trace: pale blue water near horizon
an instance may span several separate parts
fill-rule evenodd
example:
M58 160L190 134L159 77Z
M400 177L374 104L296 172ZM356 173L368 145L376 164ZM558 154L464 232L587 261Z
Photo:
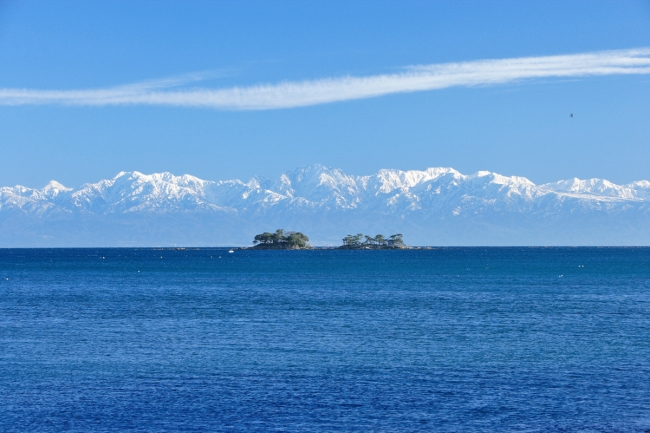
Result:
M321 431L552 432L650 432L650 248L449 248L397 251L236 251L201 249L0 249L0 432L317 432Z

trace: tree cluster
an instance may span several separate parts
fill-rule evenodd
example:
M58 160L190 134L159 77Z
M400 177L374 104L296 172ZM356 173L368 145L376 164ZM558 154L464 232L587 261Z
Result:
M285 233L283 229L279 229L274 233L265 232L255 236L253 242L257 246L265 248L290 249L303 248L307 247L309 240L307 236L300 232L296 232L290 231Z
M392 235L387 238L380 234L379 234L374 237L359 233L356 235L347 235L343 240L343 247L359 248L368 246L371 247L391 247L400 248L405 246L402 238L403 234L396 234Z

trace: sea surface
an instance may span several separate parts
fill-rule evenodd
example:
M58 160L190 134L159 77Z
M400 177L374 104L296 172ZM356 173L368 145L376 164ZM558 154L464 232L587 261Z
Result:
M0 431L5 432L543 432L650 432L650 248L449 248L395 251L262 251L187 249L0 249Z

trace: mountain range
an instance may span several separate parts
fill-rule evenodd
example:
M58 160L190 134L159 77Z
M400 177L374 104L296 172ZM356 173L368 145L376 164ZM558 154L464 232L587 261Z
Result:
M523 177L501 175L486 171L465 175L451 168L432 168L406 171L385 169L371 175L357 176L316 164L288 172L273 180L256 177L247 182L237 180L209 181L188 175L176 176L170 173L143 174L138 172L121 172L112 178L70 189L53 180L40 190L21 186L0 188L0 247L89 246L204 246L249 245L254 234L279 228L301 231L310 236L313 245L338 245L345 235L359 233L388 235L402 232L406 243L415 245L650 245L650 182L644 180L621 185L600 179L573 179L538 185Z

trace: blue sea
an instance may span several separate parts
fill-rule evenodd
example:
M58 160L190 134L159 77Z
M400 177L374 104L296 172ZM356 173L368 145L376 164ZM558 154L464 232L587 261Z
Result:
M263 251L191 248L176 249L0 249L0 432L643 432L650 431L650 248L451 248L393 251Z

